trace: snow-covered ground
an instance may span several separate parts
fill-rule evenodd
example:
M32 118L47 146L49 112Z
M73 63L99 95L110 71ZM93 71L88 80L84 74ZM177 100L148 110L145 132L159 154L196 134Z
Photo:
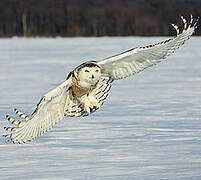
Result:
M36 141L25 144L13 144L0 137L0 179L15 179L19 180L36 179L58 180L63 179L77 180L128 179L146 180L167 179L196 180L201 178L201 37L193 37L188 42L165 61L134 76L114 83L109 96L101 109L88 117L80 118L67 118L61 123L56 125L53 130L36 139ZM9 114L17 118L13 111L14 107L20 109L30 114L42 95L56 86L66 78L69 72L81 63L90 60L98 60L116 54L133 47L146 45L166 39L161 37L154 38L130 37L104 37L102 38L65 38L47 39L43 38L29 39L20 38L0 39L0 134L6 134L2 127L10 125L4 115Z

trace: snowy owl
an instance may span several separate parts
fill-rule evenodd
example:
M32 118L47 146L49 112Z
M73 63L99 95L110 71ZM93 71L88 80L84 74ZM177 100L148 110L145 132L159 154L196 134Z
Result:
M8 137L14 143L24 143L33 140L38 136L49 130L57 123L63 120L65 116L74 116L79 117L88 115L94 112L101 107L104 101L107 97L111 87L112 81L122 79L137 73L163 60L164 59L182 45L185 41L189 39L196 29L198 19L195 23L191 15L189 23L182 16L181 19L184 25L181 34L177 25L172 24L177 33L175 37L162 42L144 47L134 48L114 56L109 57L100 61L91 61L83 63L70 72L66 80L57 87L43 96L32 114L28 115L16 109L15 110L16 114L20 116L23 120L17 120L8 115L5 117L13 124L17 125L14 127L5 127L4 129L12 133L3 136Z

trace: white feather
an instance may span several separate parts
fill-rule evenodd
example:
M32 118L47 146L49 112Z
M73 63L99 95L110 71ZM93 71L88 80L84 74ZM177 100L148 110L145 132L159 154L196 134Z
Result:
M195 31L198 19L193 25L193 20L191 15L190 23L188 26L186 21L182 16L181 18L184 25L183 31L179 34L179 29L177 25L173 25L177 33L176 37L153 45L132 49L115 56L107 58L97 63L93 61L93 64L98 65L97 69L102 68L98 75L92 78L96 77L93 86L94 89L90 89L90 92L83 92L82 87L77 96L84 94L81 96L87 98L87 93L90 93L89 98L94 101L91 105L97 105L96 107L92 106L92 110L88 111L83 107L83 103L71 92L73 83L77 83L81 81L80 85L87 85L87 87L91 87L92 80L88 81L89 77L95 72L96 68L93 68L94 71L90 74L86 75L86 69L92 70L90 66L88 67L86 65L92 63L89 62L82 64L76 68L73 72L81 72L79 81L72 82L72 72L69 78L57 87L46 94L43 97L37 106L34 112L29 116L18 110L14 111L25 120L22 121L16 120L7 115L7 119L12 123L17 125L17 127L6 127L4 128L12 133L5 135L5 137L9 137L15 143L24 143L33 140L38 136L51 129L57 123L64 119L65 115L78 117L87 115L96 111L101 106L108 95L113 80L121 79L132 75L163 60L164 59L182 45ZM66 94L70 87L71 89L67 97ZM103 71L102 74L100 72Z
M65 81L60 85L46 94L44 95L33 114L32 115L27 121L23 121L23 124L19 126L14 129L10 136L11 140L15 143L24 143L27 141L33 140L34 139L38 136L49 130L57 123L64 119L64 114L66 99L66 93L71 85L72 82L70 77L69 79Z
M182 45L194 32L196 28L196 23L192 24L193 20L191 18L190 23L187 27L186 21L182 16L182 20L184 24L184 28L182 32L179 34L179 30L178 26L174 25L173 26L176 30L177 31L177 35L176 37L156 44L144 47L136 48L130 50L122 53L115 56L110 57L98 62L98 65L101 66L104 71L104 75L105 74L111 77L115 80L125 78L141 71L146 68L151 66L163 60L164 59Z

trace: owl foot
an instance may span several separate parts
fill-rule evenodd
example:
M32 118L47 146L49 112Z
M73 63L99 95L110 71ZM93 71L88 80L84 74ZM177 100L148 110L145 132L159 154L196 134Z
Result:
M82 103L84 106L85 112L86 110L89 114L100 108L100 106L96 98L89 93L90 94L88 94L83 98L83 102Z

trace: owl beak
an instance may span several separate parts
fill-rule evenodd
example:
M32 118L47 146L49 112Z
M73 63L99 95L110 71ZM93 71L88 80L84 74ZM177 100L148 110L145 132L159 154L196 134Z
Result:
M94 75L93 74L91 78L94 79Z

